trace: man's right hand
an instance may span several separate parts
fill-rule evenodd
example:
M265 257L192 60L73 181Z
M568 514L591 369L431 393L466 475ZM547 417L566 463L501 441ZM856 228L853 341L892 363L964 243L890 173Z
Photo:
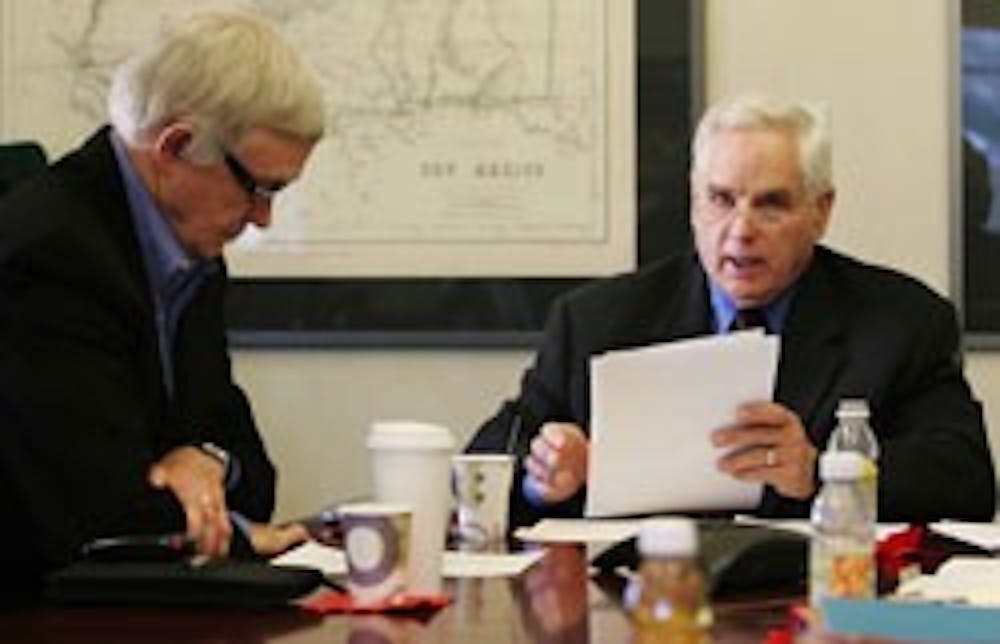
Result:
M589 441L581 428L577 424L557 422L548 422L543 424L537 436L532 440L530 452L525 459L525 465L529 478L529 483L546 503L556 503L564 501L576 494L586 482Z
M224 471L220 463L197 448L190 446L182 446L172 450L151 466L148 473L148 481L154 488L169 490L175 496L182 507L186 517L187 535L196 542L198 553L212 557L225 556L228 552L233 529L228 516L223 478Z

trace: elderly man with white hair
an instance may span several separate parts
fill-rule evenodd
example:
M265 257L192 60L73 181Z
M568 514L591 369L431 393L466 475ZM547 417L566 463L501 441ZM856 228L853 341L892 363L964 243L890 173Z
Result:
M230 549L268 554L306 537L301 526L273 528L266 525L273 511L275 476L244 393L232 379L223 318L223 294L228 280L221 250L249 224L263 228L270 225L274 193L297 178L324 128L323 102L316 78L286 41L268 24L243 14L202 14L171 25L162 35L126 60L115 72L108 103L111 123L36 179L23 184L0 203L0 479L8 502L0 551L6 587L31 592L44 572L71 561L86 542L100 536L185 532L203 555L224 556Z

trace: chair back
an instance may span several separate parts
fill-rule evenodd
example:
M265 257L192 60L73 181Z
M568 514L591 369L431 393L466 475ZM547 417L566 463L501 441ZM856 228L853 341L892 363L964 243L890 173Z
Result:
M47 157L42 147L36 143L24 141L0 144L0 196L4 195L16 184L39 172L47 166Z

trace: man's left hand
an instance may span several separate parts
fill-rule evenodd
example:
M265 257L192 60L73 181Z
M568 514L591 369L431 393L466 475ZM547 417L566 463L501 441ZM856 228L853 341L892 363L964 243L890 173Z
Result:
M249 527L249 536L254 552L267 558L281 553L308 540L309 533L305 526L299 523L291 523L277 526L265 524L251 523Z
M778 403L764 402L743 405L738 409L735 424L714 431L711 437L713 445L728 450L718 462L718 468L740 480L755 481L770 484L780 495L798 499L808 499L815 491L814 475L818 452L809 439L797 414Z

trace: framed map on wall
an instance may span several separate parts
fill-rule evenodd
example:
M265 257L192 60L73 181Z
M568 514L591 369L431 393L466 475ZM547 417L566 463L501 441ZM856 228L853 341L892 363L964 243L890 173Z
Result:
M509 346L531 344L540 332L553 298L591 278L625 271L689 245L686 173L692 115L699 111L700 3L696 0L373 0L144 0L6 0L0 7L0 135L38 140L55 159L104 121L104 96L113 66L163 22L194 11L235 8L264 15L282 27L317 71L329 105L328 132L311 157L302 178L278 197L273 225L265 231L248 230L226 253L233 281L227 314L233 342L245 346Z

